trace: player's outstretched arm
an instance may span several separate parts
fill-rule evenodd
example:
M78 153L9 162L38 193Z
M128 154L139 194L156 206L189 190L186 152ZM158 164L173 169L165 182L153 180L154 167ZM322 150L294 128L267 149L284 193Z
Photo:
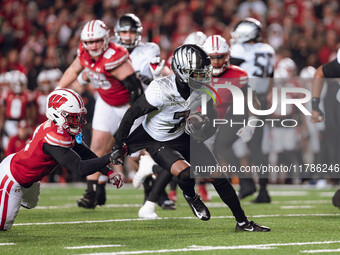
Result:
M324 114L323 113L319 107L320 99L320 97L324 82L324 75L323 70L321 65L320 67L318 67L316 72L313 78L312 89L312 113L311 120L309 120L313 123L321 122L324 118Z
M72 63L67 69L61 78L61 79L57 88L64 88L68 87L71 83L75 81L82 70L83 68L80 63L80 61L78 57L76 57L74 61Z

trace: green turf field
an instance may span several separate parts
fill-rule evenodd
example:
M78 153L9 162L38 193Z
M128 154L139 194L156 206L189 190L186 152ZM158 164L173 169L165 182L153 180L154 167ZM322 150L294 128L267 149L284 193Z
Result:
M213 217L205 223L194 217L183 197L179 196L176 211L166 211L158 207L156 211L160 218L155 220L140 220L137 216L143 197L142 190L137 190L128 185L119 190L110 187L107 191L108 195L107 205L93 210L86 210L77 207L75 202L82 194L86 184L79 186L43 186L38 207L31 210L21 208L13 228L6 232L0 232L0 254L124 254L288 254L325 254L340 252L340 211L331 204L331 197L337 188L317 190L311 187L299 186L271 186L270 191L273 202L269 204L259 205L250 203L251 198L242 201L242 205L250 219L258 223L271 227L272 231L268 233L235 232L235 222L229 209L221 203L216 193L212 192L213 200L206 203Z

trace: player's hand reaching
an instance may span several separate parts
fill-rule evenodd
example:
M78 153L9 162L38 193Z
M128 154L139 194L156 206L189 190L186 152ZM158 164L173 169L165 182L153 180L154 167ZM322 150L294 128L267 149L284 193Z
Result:
M123 165L124 161L124 158L127 154L128 148L127 150L127 146L124 142L122 146L117 146L113 147L112 152L110 156L110 160L114 165L118 165L119 164Z
M117 189L123 186L124 182L122 176L120 174L113 171L109 171L108 176L109 180L113 185L117 187Z
M254 134L255 130L254 122L252 122L252 125L254 125L254 126L251 126L248 125L241 128L240 128L236 134L240 137L243 142L249 142L252 138ZM254 116L250 116L248 120L248 124L251 121L256 121L258 119Z
M150 60L150 65L149 67L154 79L160 78L162 74L162 70L163 70L165 63L165 59L161 60L160 57L155 57Z
M312 100L312 110L311 123L315 123L320 122L324 120L324 115L322 111L319 107L320 102L320 98L316 97L313 97Z

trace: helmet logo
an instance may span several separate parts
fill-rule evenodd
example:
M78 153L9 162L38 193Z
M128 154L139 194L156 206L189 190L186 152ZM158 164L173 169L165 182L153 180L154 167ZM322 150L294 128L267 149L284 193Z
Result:
M51 108L57 109L66 102L69 100L61 95L56 95L52 97L51 97L48 103L48 108L53 107Z

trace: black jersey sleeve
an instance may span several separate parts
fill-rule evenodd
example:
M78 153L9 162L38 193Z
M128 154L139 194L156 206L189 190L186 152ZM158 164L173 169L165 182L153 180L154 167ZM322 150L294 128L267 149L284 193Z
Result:
M243 59L232 57L230 59L230 64L233 65L239 66L246 61Z
M71 171L78 172L82 176L86 176L94 173L98 171L102 172L102 173L107 175L110 169L106 165L110 163L110 154L105 155L99 158L84 145L75 145L75 150L58 146L55 146L44 143L43 148L44 153L52 156L61 166L66 168Z
M139 97L135 103L127 110L125 114L115 135L116 145L116 146L120 146L125 142L127 137L130 132L131 128L133 125L135 120L140 117L146 114L155 110L157 110L157 108L151 105L146 99L145 94L143 94L143 95Z
M323 65L322 69L325 78L340 78L340 64L337 59L334 59L334 60L324 65Z

